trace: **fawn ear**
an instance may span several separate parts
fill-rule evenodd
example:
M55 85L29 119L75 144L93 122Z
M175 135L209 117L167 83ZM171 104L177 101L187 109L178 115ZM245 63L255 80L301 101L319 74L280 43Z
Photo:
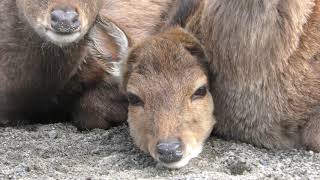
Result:
M199 59L204 60L208 61L207 60L204 48L203 47L197 39L192 36L192 37L185 38L180 41L184 47L184 48L190 52L190 54L198 58Z
M205 50L200 41L194 36L186 30L182 28L178 27L177 27L167 30L166 35L166 37L176 42L179 42L190 54L194 56L200 60L207 61Z
M107 65L107 72L113 76L117 78L121 76L121 70L120 70L122 62L124 61L128 53L130 42L129 38L123 30L117 25L109 19L98 16L95 24L90 31L88 37L89 52L94 58L98 59Z

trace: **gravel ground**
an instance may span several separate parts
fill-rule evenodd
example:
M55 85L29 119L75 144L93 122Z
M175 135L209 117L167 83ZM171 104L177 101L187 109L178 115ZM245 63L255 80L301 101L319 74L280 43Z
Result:
M79 132L72 125L66 124L54 124L50 125L34 125L21 128L0 128L0 179L119 179L131 179L135 178L144 179L165 179L169 178L176 179L302 179L320 179L320 155L312 152L294 150L282 152L272 152L262 149L258 149L250 145L236 142L227 142L213 137L209 139L204 150L199 158L194 159L189 165L179 170L169 170L157 165L149 156L144 154L134 147L125 125L108 130L96 130L85 132Z

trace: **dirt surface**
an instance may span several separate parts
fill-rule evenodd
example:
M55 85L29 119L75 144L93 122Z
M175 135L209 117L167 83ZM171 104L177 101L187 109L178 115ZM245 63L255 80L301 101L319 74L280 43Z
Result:
M294 150L282 152L271 152L263 149L259 149L247 144L232 142L228 142L214 138L209 139L204 150L199 158L194 159L188 166L178 170L169 170L158 165L147 155L135 148L130 137L126 125L117 127L107 131L103 130L96 130L85 132L79 132L72 125L66 124L55 124L51 125L35 125L22 128L0 128L0 179L132 179L136 178L143 179L239 179L320 179L320 155L312 152Z

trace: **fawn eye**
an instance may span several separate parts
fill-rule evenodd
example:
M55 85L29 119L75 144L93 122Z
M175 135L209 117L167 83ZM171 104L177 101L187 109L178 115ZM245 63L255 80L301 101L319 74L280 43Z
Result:
M144 102L142 101L140 97L132 93L128 93L127 97L128 95L128 98L129 104L133 106L144 106Z
M208 89L207 85L205 85L196 90L194 94L192 96L192 100L194 100L205 97L207 95Z

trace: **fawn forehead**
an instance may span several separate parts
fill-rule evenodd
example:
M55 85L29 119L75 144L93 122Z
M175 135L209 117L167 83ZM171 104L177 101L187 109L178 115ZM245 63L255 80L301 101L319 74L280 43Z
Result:
M131 58L129 54L128 64L135 64L129 72L128 88L133 87L138 91L143 91L143 93L149 93L154 95L154 93L167 94L167 95L181 93L179 94L184 94L194 90L193 89L200 83L206 83L207 80L206 73L198 59L190 54L179 42L175 42L171 40L159 37L161 38L156 38L145 41L144 44L138 46L131 51Z
M171 75L183 73L187 69L199 69L201 72L200 60L190 54L186 48L179 42L174 41L160 36L152 39L147 40L143 43L134 48L129 56L128 64L134 64L134 68L131 69L131 73L145 74L149 76L154 74L157 75Z

